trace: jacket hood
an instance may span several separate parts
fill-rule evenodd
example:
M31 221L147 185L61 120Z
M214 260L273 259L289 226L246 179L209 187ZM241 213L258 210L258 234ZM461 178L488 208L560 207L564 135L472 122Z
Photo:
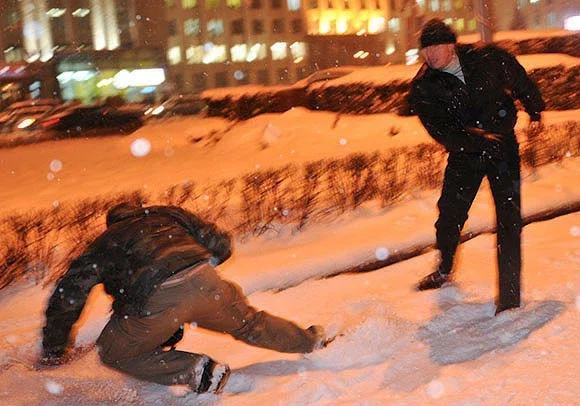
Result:
M109 227L113 224L124 220L131 217L138 217L143 211L143 209L139 207L126 202L124 202L115 206L107 212L106 223L107 227Z

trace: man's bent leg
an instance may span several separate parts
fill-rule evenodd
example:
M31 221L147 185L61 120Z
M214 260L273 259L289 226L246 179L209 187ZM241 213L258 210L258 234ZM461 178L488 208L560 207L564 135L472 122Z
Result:
M438 202L439 216L435 226L437 247L440 254L440 261L436 270L421 280L416 286L417 290L435 289L440 287L447 281L452 270L456 252L459 242L461 231L468 217L468 212L471 206L483 179L483 166L479 157L474 155L459 153L451 153L448 159L441 196Z
M186 280L170 281L169 285L163 284L149 299L141 315L114 315L105 327L98 340L99 349L101 360L107 365L140 379L166 385L187 384L195 391L219 390L226 381L214 381L220 378L219 373L226 374L225 380L229 371L227 365L218 364L205 355L173 350L165 351L161 347L183 324L189 322L183 309L189 305L191 296L195 296Z
M196 276L190 280L193 286L204 286L203 294L197 295L197 299L191 306L190 320L196 322L199 327L226 333L251 345L288 353L308 353L321 346L325 338L322 330L313 327L305 329L290 321L270 314L263 311L257 311L254 307L250 306L240 287L234 283L221 279L215 270L206 264Z

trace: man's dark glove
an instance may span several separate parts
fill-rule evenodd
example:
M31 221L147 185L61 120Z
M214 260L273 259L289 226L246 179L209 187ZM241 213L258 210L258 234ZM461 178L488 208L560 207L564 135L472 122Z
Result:
M65 355L66 351L66 347L57 347L59 348L47 349L43 349L42 356L38 362L39 366L49 367L50 366L56 366L64 364L66 361Z
M527 129L526 136L528 142L533 142L540 138L542 131L543 133L544 127L543 122L540 120L536 120L534 121L530 121L530 122Z

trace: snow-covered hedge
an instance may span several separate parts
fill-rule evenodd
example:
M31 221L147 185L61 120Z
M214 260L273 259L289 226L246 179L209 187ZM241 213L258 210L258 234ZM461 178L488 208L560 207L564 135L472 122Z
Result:
M244 120L259 114L284 111L294 106L300 106L315 110L321 110L352 114L394 113L407 116L406 98L410 82L409 78L402 79L395 76L392 80L376 81L356 81L332 80L299 86L263 88L258 88L244 92L234 88L228 95L228 89L223 89L218 94L204 97L209 107L207 115L225 117L232 120ZM580 65L558 64L558 58L554 58L554 65L528 69L531 77L537 82L546 101L548 110L580 109ZM556 53L580 56L580 33L575 35L519 40L501 40L496 43L517 55L530 54L547 54ZM385 67L385 73L396 67Z
M158 196L145 195L142 190L115 196L102 196L70 203L63 203L54 208L6 216L0 220L0 289L25 276L39 282L57 277L64 272L69 261L77 255L93 237L103 230L105 212L118 202L128 201L140 204L170 204L182 206L230 231L238 238L278 231L285 227L298 231L307 225L329 221L370 201L388 207L420 190L427 190L440 187L446 154L438 144L432 142L410 147L401 147L378 153L356 153L343 158L318 160L304 164L293 164L278 168L257 171L213 185L201 186L193 182L176 184ZM550 125L535 143L522 143L521 154L524 171L529 171L534 167L580 156L580 121L564 121ZM519 139L525 139L524 134L518 134Z

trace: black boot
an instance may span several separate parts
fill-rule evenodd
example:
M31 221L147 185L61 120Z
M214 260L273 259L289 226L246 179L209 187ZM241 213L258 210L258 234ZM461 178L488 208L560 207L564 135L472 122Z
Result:
M442 285L450 279L449 273L444 273L437 269L436 271L426 276L422 279L419 282L416 286L416 290L420 291L440 288Z

